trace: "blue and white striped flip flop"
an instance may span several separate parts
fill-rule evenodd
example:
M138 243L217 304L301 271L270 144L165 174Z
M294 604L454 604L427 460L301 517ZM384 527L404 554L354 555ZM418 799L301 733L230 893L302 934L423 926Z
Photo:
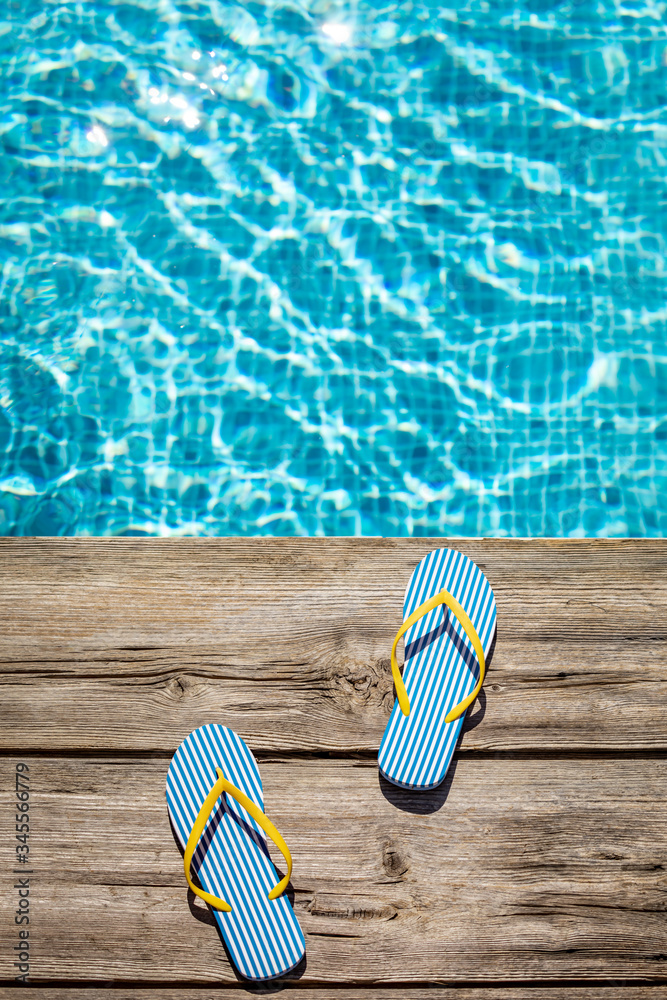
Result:
M445 778L466 710L475 700L483 682L485 663L496 629L496 607L493 592L484 574L468 557L454 550L441 549L430 552L416 567L409 582L404 599L404 622L393 643L391 662L397 698L380 746L378 761L381 773L395 785L412 789L428 789L439 785ZM405 655L402 679L395 656L398 640L405 634Z
M305 953L304 936L287 897L282 894L290 879L292 864L288 848L278 831L264 814L262 784L256 761L243 740L231 730L219 725L206 725L192 732L178 748L168 769L166 793L169 815L184 851L185 876L192 890L210 905L232 959L241 974L249 980L268 980L287 973L299 963ZM287 863L287 875L280 881L269 855L265 835L269 835L282 852ZM203 889L193 884L190 872L191 866Z

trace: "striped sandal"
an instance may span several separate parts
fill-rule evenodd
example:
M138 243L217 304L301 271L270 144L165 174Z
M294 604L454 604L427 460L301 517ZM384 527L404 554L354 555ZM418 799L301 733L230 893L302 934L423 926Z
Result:
M231 958L242 976L250 980L269 980L285 974L298 965L305 953L304 936L288 899L283 893L289 882L292 866L290 853L281 835L264 814L262 785L256 761L243 740L231 730L219 725L206 725L192 732L178 748L168 769L166 793L169 816L184 852L185 876L192 891L210 905ZM265 834L278 846L286 861L287 874L280 881L269 856ZM191 877L191 866L202 887L195 886Z
M418 564L409 581L404 600L404 621L395 638L391 654L391 665L397 697L380 746L378 761L381 774L392 783L405 788L425 790L438 786L445 778L467 708L473 703L481 688L485 671L485 662L496 630L496 607L493 592L484 574L468 557L454 550L440 549L431 552ZM402 678L395 657L398 641L405 634L405 654Z

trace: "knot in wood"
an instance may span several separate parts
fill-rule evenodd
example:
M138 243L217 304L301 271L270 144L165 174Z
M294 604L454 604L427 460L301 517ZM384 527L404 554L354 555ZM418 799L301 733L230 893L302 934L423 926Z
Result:
M408 872L409 868L407 861L402 855L390 842L386 842L383 847L382 860L382 866L387 876L391 879L397 881L402 880L403 876Z
M166 688L172 698L179 700L183 698L186 694L191 682L186 676L174 675L167 681Z
M384 685L382 681L382 671L378 669L378 663L361 662L348 659L337 663L332 676L332 682L345 699L354 702L360 700L366 703L378 700L382 702L385 696Z

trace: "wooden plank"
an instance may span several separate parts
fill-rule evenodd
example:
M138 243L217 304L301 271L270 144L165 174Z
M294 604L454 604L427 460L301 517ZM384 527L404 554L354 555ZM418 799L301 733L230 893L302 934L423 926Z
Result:
M351 625L388 635L399 621L404 589L414 566L431 548L449 545L467 553L484 569L496 593L499 612L499 638L605 641L615 638L667 639L667 540L353 539L6 539L0 539L0 645L15 648L45 641L53 648L104 649L141 645L216 645L247 635L276 641L295 625L305 634L343 641Z
M266 808L294 852L294 905L307 937L307 962L300 984L466 983L620 979L664 981L667 956L666 890L667 776L662 758L540 759L460 757L442 788L431 793L408 793L379 783L377 769L366 761L314 760L262 761ZM168 760L126 758L116 761L47 757L30 759L35 962L30 972L37 981L192 983L235 982L208 911L194 902L190 912L178 853L168 823L163 792ZM10 846L13 759L4 758L0 768L2 843ZM2 901L0 978L5 978L15 931L11 917L15 903L9 891Z
M393 700L387 654L401 614L403 588L415 563L435 545L452 544L471 555L484 568L496 591L499 613L498 640L483 698L467 722L461 749L665 748L665 667L667 648L666 541L580 541L316 539L137 540L133 539L1 539L0 544L0 680L6 724L0 736L2 749L172 750L187 732L206 721L221 721L238 730L258 750L375 751Z
M440 987L436 986L376 987L365 988L362 993L358 989L304 988L288 985L281 990L282 996L289 995L291 1000L361 1000L424 1000L556 1000L554 988L512 988ZM626 986L616 980L602 987L558 987L558 999L569 1000L667 1000L667 987L653 986ZM162 1000L209 1000L210 993L203 994L201 989L176 989L170 988L146 989L129 987L122 990L122 1000L155 1000L157 994ZM74 993L72 987L63 988L43 987L38 990L40 1000L87 1000L109 1000L109 988L90 988L77 986ZM19 987L0 988L0 1000L19 998ZM229 985L224 994L233 997L241 991L247 995L248 989L244 986L236 987Z
M4 657L0 685L4 726L0 731L0 748L10 750L19 745L23 751L130 750L173 752L185 735L201 724L218 721L236 730L255 751L377 752L393 701L393 687L386 653L390 637L371 637L357 627L349 631L344 643L291 635L267 645L250 639L227 642L223 649L213 647L55 652L47 647L30 650L30 659ZM659 642L528 642L507 637L497 644L482 695L466 719L460 746L461 751L585 749L647 750L667 748L666 644Z

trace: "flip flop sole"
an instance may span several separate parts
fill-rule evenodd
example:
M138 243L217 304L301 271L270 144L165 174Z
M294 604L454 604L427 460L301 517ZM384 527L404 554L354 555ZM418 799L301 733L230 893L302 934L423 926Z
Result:
M268 980L287 973L299 963L305 952L304 936L288 899L284 894L271 902L267 895L280 879L268 853L265 834L251 816L230 796L223 795L216 802L193 857L192 868L204 890L228 902L232 908L231 912L212 910L232 961L243 976L251 980ZM221 768L226 778L264 811L262 784L256 761L242 739L231 730L219 725L206 725L192 732L176 751L168 770L166 794L169 814L178 839L184 849L205 799L217 779L216 766Z
M378 763L383 776L400 787L424 790L438 786L445 778L465 715L445 724L445 716L473 691L479 675L479 665L471 644L463 628L447 607L440 605L417 622L405 633L405 657L403 677L411 708L410 715L404 716L396 700L379 750ZM450 592L468 614L480 638L486 657L490 649L496 629L496 607L493 592L484 574L470 558L454 550L440 548L428 554L415 568L406 591L404 603L404 621L424 602L444 589Z

